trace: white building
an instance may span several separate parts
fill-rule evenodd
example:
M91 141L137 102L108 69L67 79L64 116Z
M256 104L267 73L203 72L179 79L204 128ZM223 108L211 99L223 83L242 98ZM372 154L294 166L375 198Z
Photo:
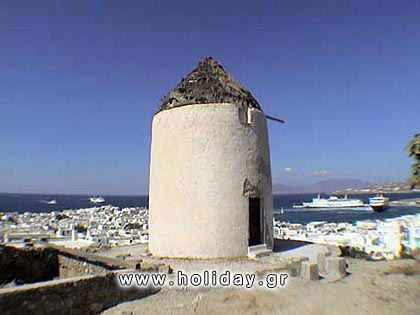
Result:
M266 244L271 249L273 242L273 207L268 137L266 116L253 96L227 73L216 61L210 58L206 58L199 63L197 68L187 75L174 90L167 94L152 121L149 194L149 236L149 251L156 256L201 258L242 257L247 255L249 245Z
M420 220L419 218L409 223L407 231L407 245L411 250L415 250L420 249Z
M382 222L377 226L377 230L380 235L381 242L385 248L392 252L395 258L400 258L402 251L402 234L401 225L399 221L393 220L394 221Z

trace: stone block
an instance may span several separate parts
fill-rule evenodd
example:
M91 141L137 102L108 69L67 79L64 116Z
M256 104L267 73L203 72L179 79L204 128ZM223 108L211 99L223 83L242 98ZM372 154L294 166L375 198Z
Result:
M342 257L328 257L326 258L327 276L329 278L338 279L343 277L347 275L346 268L346 263L344 258Z
M327 272L326 263L326 253L320 252L321 253L317 253L316 259L317 265L318 263L319 273L322 275L320 276L324 276Z
M288 268L290 276L295 277L299 277L301 273L302 263L302 262L306 261L310 261L308 257L293 257L290 262Z
M301 265L301 272L300 276L302 279L309 280L319 280L319 272L317 263L312 262L308 261L303 261Z

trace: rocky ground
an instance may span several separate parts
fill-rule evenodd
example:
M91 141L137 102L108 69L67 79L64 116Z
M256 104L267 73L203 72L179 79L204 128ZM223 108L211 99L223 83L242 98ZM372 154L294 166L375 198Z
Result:
M361 260L347 259L349 276L337 281L308 281L298 278L290 278L286 286L273 289L254 289L250 290L229 288L193 289L162 289L159 293L144 299L120 304L102 313L108 315L187 314L309 314L379 314L383 315L392 314L420 314L420 261L407 260L372 262ZM322 249L319 247L311 246L295 250L295 255L309 254ZM268 257L263 259L267 265L273 258ZM274 261L279 261L285 257L276 257ZM291 256L290 252L286 255Z

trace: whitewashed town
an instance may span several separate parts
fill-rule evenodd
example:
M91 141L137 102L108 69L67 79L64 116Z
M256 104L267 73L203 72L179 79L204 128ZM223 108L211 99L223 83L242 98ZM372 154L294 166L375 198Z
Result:
M33 213L27 212L20 214L12 212L4 213L0 213L0 233L3 242L9 245L22 246L32 246L33 241L42 241L61 246L73 248L78 248L85 247L95 244L106 246L120 246L144 242L148 241L148 212L147 208L133 207L122 208L110 205L104 205L72 210L64 210L60 212L53 211L49 213Z
M20 214L11 212L5 213L0 213L0 234L3 243L19 247L38 246L44 242L71 248L81 248L93 245L104 246L122 246L148 242L148 208L132 207L122 208L110 205L104 205L72 210L54 211L47 213L33 213L27 212ZM324 221L317 221L306 224L283 222L274 220L274 237L278 239L284 239L329 245L348 246L365 253L375 260L389 260L399 258L405 253L409 253L420 250L420 213L381 220L367 220L357 221L353 224L348 222L336 223Z
M408 215L382 220L364 220L358 221L354 224L346 222L340 223L334 223L323 221L319 221L311 222L305 225L297 223L291 223L276 221L274 223L274 234L275 238L286 239L322 244L342 246L348 246L365 253L373 259L378 260L384 259L389 260L399 258L405 253L410 253L416 251L420 248L420 214Z

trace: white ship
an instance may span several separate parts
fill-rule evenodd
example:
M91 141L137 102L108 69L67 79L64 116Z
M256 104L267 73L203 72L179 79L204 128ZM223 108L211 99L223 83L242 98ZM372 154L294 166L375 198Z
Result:
M388 206L389 198L383 196L383 194L379 194L374 197L369 198L369 205L374 209L372 210L380 212L384 211L387 206Z
M105 202L105 199L103 197L99 196L97 197L90 197L89 200L91 203L101 203Z
M372 210L372 206L364 204L362 200L358 199L350 199L346 196L342 198L335 196L331 196L327 199L321 197L320 193L317 197L312 199L312 202L303 202L302 205L293 205L293 208L304 209L308 209L327 210L336 209L359 210L368 210L366 211Z
M53 205L57 204L57 201L55 199L52 199L48 200L40 200L40 202L46 204Z

